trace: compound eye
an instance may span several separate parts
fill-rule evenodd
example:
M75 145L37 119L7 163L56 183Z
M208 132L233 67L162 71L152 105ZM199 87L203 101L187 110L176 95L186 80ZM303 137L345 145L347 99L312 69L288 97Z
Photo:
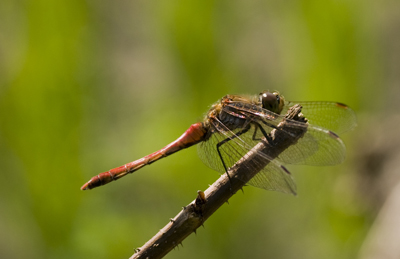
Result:
M262 105L263 108L273 112L275 113L279 113L279 109L280 97L278 94L268 92L264 92L260 94L260 97Z

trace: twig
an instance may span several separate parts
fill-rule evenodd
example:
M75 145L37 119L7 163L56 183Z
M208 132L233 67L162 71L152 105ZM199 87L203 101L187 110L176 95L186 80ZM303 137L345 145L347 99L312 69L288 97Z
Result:
M199 191L196 199L188 205L173 219L142 247L137 249L130 259L149 258L154 259L161 258L164 256L199 227L220 207L235 193L243 187L246 183L269 163L269 161L256 154L260 151L272 158L276 158L281 153L291 145L295 144L299 138L303 136L308 128L291 128L289 124L284 120L278 126L291 134L284 133L281 131L273 130L270 134L272 140L266 141L261 141L241 159L228 171L231 179L229 179L225 173L204 192ZM301 115L301 105L295 105L289 109L284 118L305 122L307 120ZM255 169L249 173L247 163L251 163L251 167Z

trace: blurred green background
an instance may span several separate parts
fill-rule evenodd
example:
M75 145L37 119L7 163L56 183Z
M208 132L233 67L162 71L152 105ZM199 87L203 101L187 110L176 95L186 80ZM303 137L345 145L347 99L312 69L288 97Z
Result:
M167 258L367 258L362 251L371 227L385 199L375 201L366 195L374 185L361 185L360 167L366 160L360 151L374 139L373 126L394 113L400 99L400 2L395 0L372 1L368 0L216 1L208 0L138 1L50 1L46 0L26 1L2 0L0 4L0 155L1 170L0 193L0 258L127 258L150 238L195 197L197 190L205 190L219 175L202 164L194 147L149 166L122 180L94 190L82 192L79 187L96 174L134 160L159 149L182 134L191 124L200 120L211 104L226 94L257 94L264 89L278 90L289 100L328 100L346 103L356 111L360 126L343 137L348 149L348 158L344 164L334 167L289 167L298 182L298 197L246 187L243 194L238 193L196 232L184 241L183 246L171 251Z

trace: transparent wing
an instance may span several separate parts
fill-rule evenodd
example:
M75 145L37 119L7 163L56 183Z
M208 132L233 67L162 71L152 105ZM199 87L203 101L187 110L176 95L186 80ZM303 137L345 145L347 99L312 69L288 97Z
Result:
M239 136L235 135L239 132L243 130L243 128L239 128L233 131L231 131L224 129L224 125L215 125L215 123L209 138L198 145L198 150L199 156L204 163L211 168L221 173L225 173L225 169L222 163L221 156L227 168L233 167L232 166L249 152L257 142L248 143L243 139L248 139L254 132L255 128L251 127L248 132ZM294 181L288 170L277 161L274 160L259 151L256 155L271 162L266 166L247 183L251 185L268 190L278 191L286 193L296 194L296 186ZM250 163L246 163L246 166L250 172L257 169L254 168L259 168L257 161L259 159L253 159ZM217 144L228 138L231 139L219 147L221 158L217 149Z
M289 147L276 158L283 163L292 164L298 164L318 166L335 165L342 163L344 161L346 153L346 148L342 141L337 135L330 131L322 128L309 125L305 134L296 144Z
M303 108L302 107L302 112L308 120L310 124L331 130L337 134L341 134L352 129L357 125L356 120L356 116L353 110L347 106L343 104L334 102L295 102L287 101L281 114L285 114L289 108L296 104L300 104Z
M307 130L303 137L294 145L292 145L284 151L276 158L280 163L293 164L316 165L320 166L325 165L334 165L342 163L345 157L346 149L342 141L336 134L329 130L322 127L316 126L310 124L292 120L286 120L287 128L302 128L307 127ZM241 106L236 104L231 106L228 105L230 109L234 109L243 116L249 117L254 122L261 126L264 132L270 133L272 129L277 128L278 125L285 117L262 108L252 109L247 106ZM242 138L248 145L253 146L264 136L260 127L253 136L246 135ZM334 116L320 112L320 116L325 118L314 119L323 124L328 125L329 118L333 118ZM346 127L333 126L336 123L330 123L335 129L342 130L349 129L355 120L348 119L349 122ZM318 107L330 107L331 110L338 110L333 107L333 103L321 103ZM303 115L308 119L307 114L302 110ZM350 115L346 116L350 118L353 112L351 110ZM285 132L289 137L291 132ZM313 110L308 108L308 111ZM283 131L283 129L277 129Z
M306 123L287 119L285 128L301 129L308 128L303 137L299 139L297 143L286 148L275 160L262 153L257 154L270 162L267 166L248 182L251 185L269 190L274 190L289 193L294 193L296 187L292 177L282 164L328 165L340 164L344 159L346 151L344 144L332 130L338 133L342 133L355 127L356 121L354 112L345 105L327 102L299 102L303 107L302 112L310 123ZM239 118L246 118L246 123L250 128L243 134L244 128L238 127L232 131L228 130L226 126L221 123L214 122L209 139L198 145L199 156L205 164L217 171L224 173L225 169L221 161L221 156L228 169L240 159L266 135L271 133L273 129L279 130L281 134L291 137L291 133L277 126L284 118L284 116L276 114L268 110L241 102L233 102L222 108L227 114ZM297 103L287 102L282 114L286 113L290 107ZM220 146L220 156L217 150L217 144L227 139L232 139ZM248 170L253 170L251 164Z

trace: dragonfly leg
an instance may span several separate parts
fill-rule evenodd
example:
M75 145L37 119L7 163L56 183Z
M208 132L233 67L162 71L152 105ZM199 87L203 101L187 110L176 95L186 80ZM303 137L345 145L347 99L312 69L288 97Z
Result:
M257 122L253 122L254 126L255 124L255 129L253 134L252 139L255 140L261 141L261 138L256 138L257 130L260 129L260 130L265 138L266 138L268 142L272 139L271 138L266 132L262 126L258 123ZM269 124L268 126L270 126Z
M265 125L274 129L278 130L278 127L274 125L267 122L268 121L261 120L264 125L265 123ZM291 133L287 131L284 132L292 137L296 137L297 136L293 133ZM259 124L260 129L262 129L260 125ZM297 127L299 127L298 124ZM265 135L264 132L263 134Z
M231 179L229 175L228 170L225 163L219 148L224 144L231 140L232 140L247 132L250 128L250 124L246 126L247 127L243 129L231 137L229 138L227 138L218 143L217 144L217 151L223 165L226 173L230 182L231 182Z

